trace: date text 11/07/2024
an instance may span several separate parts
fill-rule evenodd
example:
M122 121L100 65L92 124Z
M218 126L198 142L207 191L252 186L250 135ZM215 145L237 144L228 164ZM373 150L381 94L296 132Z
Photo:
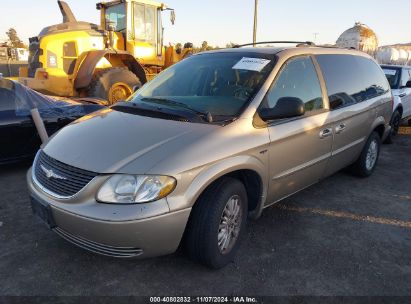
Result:
M182 297L150 297L150 303L258 303L257 298L253 297L240 296L222 297L210 297L204 296L190 297L186 297L180 296Z

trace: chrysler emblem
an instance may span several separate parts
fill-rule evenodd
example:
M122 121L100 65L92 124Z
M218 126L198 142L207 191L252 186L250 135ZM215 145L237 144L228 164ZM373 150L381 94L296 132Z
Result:
M52 178L57 179L65 180L68 179L64 177L53 172L53 170L49 169L48 169L42 165L40 165L40 166L42 170L45 174L48 179Z

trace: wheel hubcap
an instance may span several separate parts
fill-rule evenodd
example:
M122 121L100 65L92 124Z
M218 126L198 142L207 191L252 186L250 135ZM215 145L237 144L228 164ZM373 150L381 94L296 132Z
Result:
M371 142L367 152L366 161L366 166L367 170L372 170L376 162L378 155L378 145L376 141L375 140Z
M242 214L241 201L240 197L237 195L232 195L227 202L222 214L219 226L218 235L218 246L221 253L225 254L231 251L236 242L238 238L241 227Z
M127 85L123 83L116 83L111 87L108 95L110 104L113 104L120 101L127 99L131 94L132 93L131 90L128 85Z

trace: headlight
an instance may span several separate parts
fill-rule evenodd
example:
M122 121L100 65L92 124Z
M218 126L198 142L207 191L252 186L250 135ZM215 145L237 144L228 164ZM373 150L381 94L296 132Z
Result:
M108 203L122 203L127 204L140 203L144 203L158 200L165 197L173 191L176 185L176 181L174 178L166 176L134 175L128 175L118 174L110 177L103 185L98 192L97 197L97 201Z

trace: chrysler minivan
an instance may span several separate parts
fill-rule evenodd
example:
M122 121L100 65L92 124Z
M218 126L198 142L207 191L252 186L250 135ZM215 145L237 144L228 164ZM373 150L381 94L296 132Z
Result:
M140 89L128 100L68 125L51 138L39 151L27 177L33 211L54 231L68 241L93 252L118 258L150 257L171 253L183 247L191 258L212 268L220 268L232 261L244 232L247 218L257 219L265 208L347 167L357 176L366 177L372 175L378 160L381 143L390 131L389 123L392 112L392 95L383 71L370 56L357 51L300 44L294 47L240 47L197 54L167 69Z

